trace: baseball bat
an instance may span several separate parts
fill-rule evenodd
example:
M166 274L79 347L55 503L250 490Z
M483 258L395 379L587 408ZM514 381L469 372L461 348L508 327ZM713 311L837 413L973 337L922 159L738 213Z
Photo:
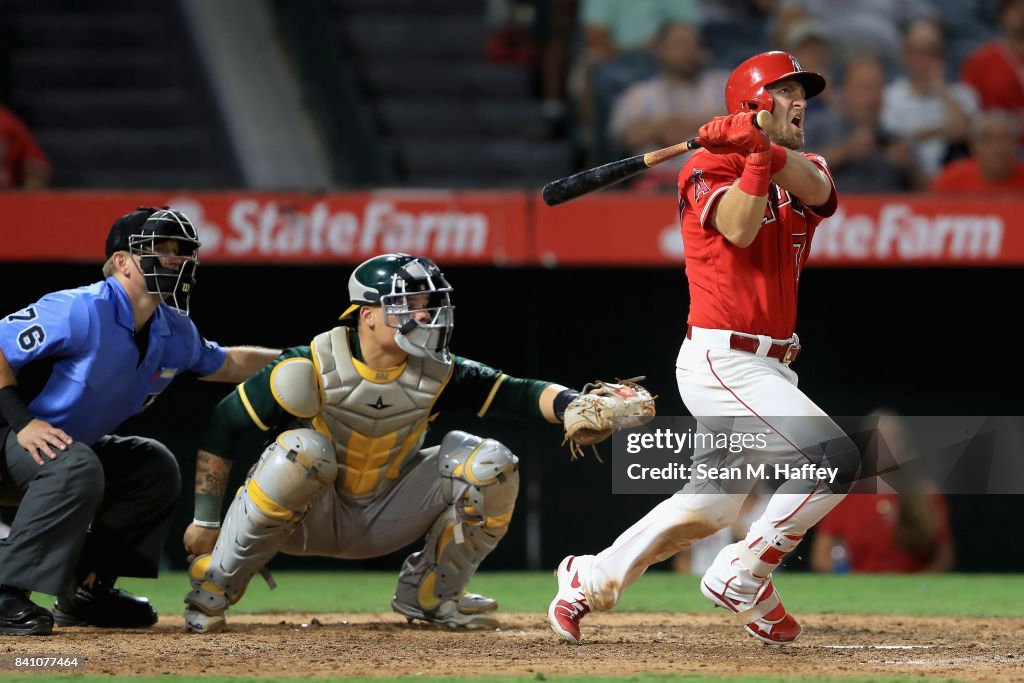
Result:
M617 183L664 162L701 146L698 138L693 138L683 142L650 152L619 160L579 172L575 174L549 182L542 188L542 197L547 206L555 206ZM771 124L772 116L768 110L760 110L755 117L755 125L762 129Z

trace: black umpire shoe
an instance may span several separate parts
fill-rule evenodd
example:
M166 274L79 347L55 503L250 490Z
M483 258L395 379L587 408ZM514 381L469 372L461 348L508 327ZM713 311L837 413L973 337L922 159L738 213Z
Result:
M30 601L28 591L8 586L0 586L0 635L46 635L51 633L54 625L54 619L50 611Z
M70 598L58 598L54 606L53 617L59 626L91 626L115 628L139 628L151 626L157 622L159 617L147 598L134 596L114 586L114 581L97 579L91 588L80 584Z

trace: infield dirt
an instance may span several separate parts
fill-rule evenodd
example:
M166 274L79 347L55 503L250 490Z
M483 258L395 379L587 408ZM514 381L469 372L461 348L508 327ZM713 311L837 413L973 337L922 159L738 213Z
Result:
M47 638L7 639L2 650L16 654L85 655L87 662L84 673L96 674L296 676L395 676L399 675L472 676L559 674L626 675L647 672L719 675L830 676L901 675L993 681L1024 681L1024 619L822 615L803 616L804 635L797 643L783 648L761 644L721 614L625 613L589 614L584 623L584 645L574 646L555 639L541 613L503 614L503 627L497 631L465 632L409 624L396 614L229 615L229 631L202 636L185 632L181 618L167 615L152 630L112 631L90 628L59 628Z

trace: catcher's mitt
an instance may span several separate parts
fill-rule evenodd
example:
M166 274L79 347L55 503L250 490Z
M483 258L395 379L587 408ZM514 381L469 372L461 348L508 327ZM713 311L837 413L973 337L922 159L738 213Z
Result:
M591 446L610 437L614 431L641 426L655 417L655 397L636 381L646 379L642 376L626 380L620 380L616 383L599 381L585 386L581 394L568 405L564 413L565 440L569 443L572 460L582 456L584 446ZM600 459L594 447L595 456Z

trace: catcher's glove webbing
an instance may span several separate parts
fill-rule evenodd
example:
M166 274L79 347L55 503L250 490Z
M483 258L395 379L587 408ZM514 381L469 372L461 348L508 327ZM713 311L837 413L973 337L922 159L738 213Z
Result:
M610 437L614 431L641 426L655 417L655 396L636 382L646 378L641 376L613 383L599 381L586 385L579 396L568 405L563 418L565 437L563 443L568 442L572 459L583 456L583 447L592 446L596 457L600 458L594 445Z

